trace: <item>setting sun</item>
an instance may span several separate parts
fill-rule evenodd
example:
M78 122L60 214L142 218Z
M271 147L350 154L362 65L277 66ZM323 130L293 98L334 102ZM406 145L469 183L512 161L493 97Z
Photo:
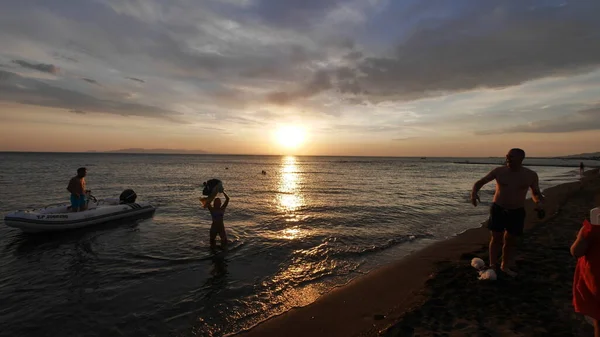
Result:
M290 149L297 148L302 145L305 139L306 133L304 129L298 126L283 126L278 128L275 135L276 140L280 146Z

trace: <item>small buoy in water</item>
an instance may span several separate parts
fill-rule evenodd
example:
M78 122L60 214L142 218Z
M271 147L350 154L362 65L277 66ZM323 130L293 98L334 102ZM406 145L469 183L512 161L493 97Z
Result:
M227 170L228 170L228 167L224 168Z
M266 175L266 171L264 170L262 170L262 174L265 175Z

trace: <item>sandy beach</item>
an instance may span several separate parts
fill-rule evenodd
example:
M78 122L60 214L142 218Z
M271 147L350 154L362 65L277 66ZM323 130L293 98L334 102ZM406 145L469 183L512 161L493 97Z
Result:
M600 192L600 178L597 168L587 172L581 181L560 185L544 190L547 217L541 221L536 218L532 201L528 199L525 233L518 245L517 269L520 274L514 279L501 273L494 282L477 280L477 271L470 266L471 259L477 256L487 261L488 230L484 227L469 230L453 238L432 244L396 262L378 269L328 293L309 305L291 310L258 325L248 331L238 334L245 337L262 336L475 336L581 336L592 334L591 326L580 316L574 313L571 303L571 290L575 259L570 256L569 249L584 218L589 217L589 210L596 206Z

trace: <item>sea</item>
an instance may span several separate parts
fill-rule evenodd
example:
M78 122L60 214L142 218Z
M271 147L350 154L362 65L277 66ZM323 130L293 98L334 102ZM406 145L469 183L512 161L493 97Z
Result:
M67 183L81 165L88 169L87 186L97 198L118 197L123 190L131 188L137 193L138 200L152 203L157 209L152 218L116 222L67 232L47 234L24 234L19 230L0 223L0 336L224 336L234 334L293 308L307 305L334 288L437 241L446 239L478 226L486 220L494 189L494 183L487 184L480 193L482 203L477 208L469 203L469 192L474 182L502 163L502 158L407 158L138 154L70 153L0 153L0 211L3 216L12 210L32 208L68 201ZM225 215L225 227L231 243L228 249L214 253L209 249L210 214L198 204L203 182L212 178L221 179L231 199ZM541 189L579 179L579 160L525 159L525 165L539 173Z

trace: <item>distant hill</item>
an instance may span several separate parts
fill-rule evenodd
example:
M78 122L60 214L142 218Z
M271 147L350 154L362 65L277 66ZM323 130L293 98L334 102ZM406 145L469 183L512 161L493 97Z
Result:
M577 159L596 160L600 160L600 152L595 152L591 153L585 153L572 155L556 157L556 158L565 159Z
M119 153L140 154L208 154L209 152L201 150L194 150L172 149L155 149L133 148L129 148L127 149L123 149L107 151L87 151L90 152Z

